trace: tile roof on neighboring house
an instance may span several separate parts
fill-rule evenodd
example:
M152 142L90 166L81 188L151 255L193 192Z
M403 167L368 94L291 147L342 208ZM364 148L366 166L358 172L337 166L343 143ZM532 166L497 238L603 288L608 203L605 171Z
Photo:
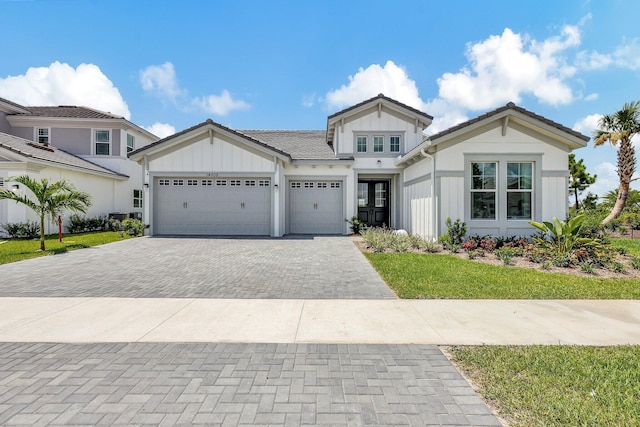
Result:
M124 119L124 117L86 107L78 106L36 106L34 107L30 106L25 108L30 111L30 114L20 114L23 116L38 116L43 117L66 118L97 119Z
M238 132L263 142L280 150L289 154L293 160L338 160L334 153L332 148L326 143L326 131L322 130L239 130Z
M28 111L28 108L22 105L16 103L5 98L0 97L0 103L3 103L24 111Z
M0 132L0 149L6 149L21 156L38 160L76 170L83 170L90 173L112 176L113 178L125 179L129 177L127 175L121 174L69 153L63 150L54 147L41 145L12 135Z
M503 106L467 121L459 124L435 134L428 136L432 141L468 126L486 119L510 109L514 110L557 129L570 134L585 141L589 141L590 137L582 134L561 124L529 111L511 102Z

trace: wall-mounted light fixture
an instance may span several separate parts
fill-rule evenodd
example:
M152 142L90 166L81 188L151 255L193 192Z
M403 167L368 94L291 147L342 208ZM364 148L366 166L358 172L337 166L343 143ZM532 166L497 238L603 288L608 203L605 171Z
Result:
M381 160L377 160L377 166L380 167L381 167L382 163Z
M278 187L278 184L274 184L274 187L277 191Z
M149 189L149 183L144 183L144 189L147 190Z
M14 184L11 186L11 190L14 192L18 191L20 187L19 186L18 184Z

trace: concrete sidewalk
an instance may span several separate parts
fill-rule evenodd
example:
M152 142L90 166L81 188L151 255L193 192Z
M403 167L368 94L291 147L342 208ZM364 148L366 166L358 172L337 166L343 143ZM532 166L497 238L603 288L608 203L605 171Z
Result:
M0 342L57 342L80 343L115 342L230 342L245 343L351 343L468 345L487 344L560 344L601 345L640 344L640 301L620 300L554 300L550 301L508 300L273 300L113 298L16 298L0 298Z

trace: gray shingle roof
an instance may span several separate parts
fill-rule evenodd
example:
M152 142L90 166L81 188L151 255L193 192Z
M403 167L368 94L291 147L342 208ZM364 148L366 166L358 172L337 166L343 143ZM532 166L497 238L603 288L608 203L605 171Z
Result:
M394 99L388 97L381 93L376 96L372 98L366 100L347 108L333 114L328 117L329 120L333 118L372 102L378 99L383 99L389 102L401 107L425 118L429 120L433 120L433 116L398 101Z
M79 106L34 106L24 107L29 110L32 114L19 114L23 116L37 116L44 117L67 118L96 119L123 119L123 117L91 108Z
M121 178L128 178L128 176L123 174L118 173L60 149L54 147L41 145L15 136L0 132L0 147L25 157L44 161L46 162L77 169L85 170L89 172Z
M332 149L326 142L326 131L322 130L239 130L238 132L260 141L281 151L288 153L293 160L338 160Z

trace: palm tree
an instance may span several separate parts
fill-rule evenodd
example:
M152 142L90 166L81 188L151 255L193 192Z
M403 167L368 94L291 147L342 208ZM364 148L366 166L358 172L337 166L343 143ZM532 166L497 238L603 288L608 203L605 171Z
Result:
M602 116L598 123L599 129L595 130L594 135L594 145L596 147L608 142L615 146L618 145L617 160L617 173L619 177L619 184L618 197L609 215L601 223L606 224L621 213L625 206L629 193L630 184L636 168L635 150L631 143L632 137L640 131L640 101L623 104L623 108L612 115L606 115Z
M53 218L59 214L64 210L76 211L85 213L91 204L91 196L87 193L76 190L74 186L64 179L56 182L50 183L48 179L42 178L39 182L26 175L16 177L10 177L8 181L16 182L28 188L35 195L35 200L25 195L6 189L0 190L0 199L9 199L25 205L34 211L40 218L40 249L45 251L45 233L44 229L45 217L48 213Z

